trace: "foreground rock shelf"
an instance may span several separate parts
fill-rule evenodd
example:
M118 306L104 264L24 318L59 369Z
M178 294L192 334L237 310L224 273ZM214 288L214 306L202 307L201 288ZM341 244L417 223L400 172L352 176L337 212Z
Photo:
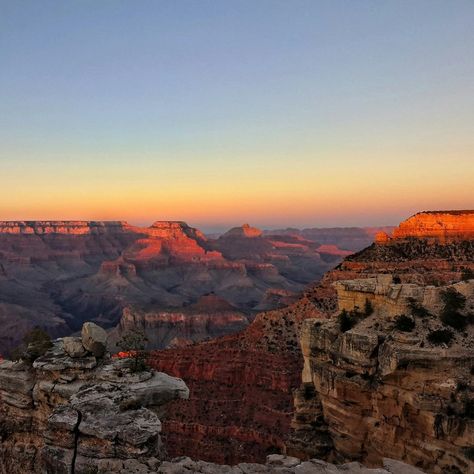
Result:
M182 380L155 371L131 372L128 359L112 359L105 354L106 334L101 328L92 323L85 323L81 338L66 338L57 340L48 352L34 361L32 366L24 362L3 361L0 365L0 474L29 473L74 474L98 472L99 467L108 466L125 459L153 463L165 455L160 436L161 428L160 417L166 404L175 398L187 398L190 392Z
M93 323L85 323L82 329L82 338L70 337L56 340L51 349L32 363L7 361L0 362L0 474L32 473L53 474L96 474L209 473L309 473L337 473L416 474L422 472L395 461L384 459L384 469L368 469L357 463L338 466L317 460L303 462L296 458L276 454L268 456L266 465L249 463L229 466L191 460L187 457L165 461L166 453L160 438L161 426L160 418L167 403L178 398L187 399L190 393L183 380L153 371L131 372L129 359L111 359L106 353L107 337L105 331Z
M127 461L115 465L112 470L103 469L102 474L127 474L131 473L140 474L191 474L195 473L208 474L257 474L261 473L302 474L424 474L420 470L389 458L383 460L383 468L367 468L357 462L347 463L339 466L316 459L302 461L297 458L283 455L269 455L265 464L243 463L233 466L215 464L202 461L194 461L187 457L162 462L154 467L134 462Z

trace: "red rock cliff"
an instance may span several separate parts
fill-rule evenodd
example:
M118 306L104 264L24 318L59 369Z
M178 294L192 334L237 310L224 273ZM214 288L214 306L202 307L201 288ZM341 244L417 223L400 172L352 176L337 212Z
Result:
M458 211L430 211L418 213L401 223L398 227L393 230L392 239L399 240L410 238L416 238L425 239L442 243L453 241L469 240L474 238L474 211L470 210L460 210ZM383 243L390 242L391 239L387 238L387 234L381 232L376 235L376 243Z

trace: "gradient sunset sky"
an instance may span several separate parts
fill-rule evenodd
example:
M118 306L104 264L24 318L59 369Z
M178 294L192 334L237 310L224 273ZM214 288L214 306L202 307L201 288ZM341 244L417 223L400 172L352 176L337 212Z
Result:
M0 219L121 219L142 225L160 219L184 220L207 231L247 222L263 227L395 224L419 210L474 208L474 0L346 0L248 0L124 0L0 0Z

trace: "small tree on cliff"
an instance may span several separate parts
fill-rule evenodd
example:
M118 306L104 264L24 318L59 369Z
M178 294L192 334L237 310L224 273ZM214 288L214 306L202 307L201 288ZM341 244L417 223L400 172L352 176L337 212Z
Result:
M461 280L463 281L467 281L473 279L474 279L474 270L469 268L463 268L461 272Z
M339 325L341 332L345 332L351 329L356 323L356 319L351 315L344 309L343 309L339 315L338 317L339 321Z
M450 326L458 330L464 330L468 322L468 318L464 316L460 313L465 307L466 300L465 296L455 290L455 289L451 287L441 292L441 298L444 304L440 317L442 322L446 325Z
M366 316L370 316L374 311L374 309L372 304L370 300L366 298L364 308L364 315Z
M29 362L32 362L39 357L45 354L48 349L53 345L50 337L44 330L37 326L25 334L22 343L12 351L11 356L13 360L17 360L22 359Z
M131 368L133 372L139 372L144 370L148 367L146 363L147 355L145 350L148 340L144 332L137 330L131 330L123 335L122 339L117 344L125 353L128 358L132 359L133 363Z

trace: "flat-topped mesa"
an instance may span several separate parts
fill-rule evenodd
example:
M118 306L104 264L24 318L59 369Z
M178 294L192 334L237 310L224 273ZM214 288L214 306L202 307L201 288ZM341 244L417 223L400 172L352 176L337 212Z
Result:
M52 234L84 235L91 234L120 233L129 231L133 228L125 221L0 221L0 234L37 234L35 235Z
M431 242L444 243L474 239L474 210L453 210L449 211L429 211L419 212L401 223L398 227L394 229L391 237L384 232L380 232L375 235L375 243L380 244L385 244L397 241L413 238L425 239Z
M180 239L178 238L186 237L205 242L207 239L203 233L199 230L190 226L185 221L155 221L152 225L144 230L148 235L159 238L170 239Z
M237 238L252 238L259 237L264 233L260 229L253 227L246 223L241 226L232 228L224 234L223 234L222 238L232 237Z

